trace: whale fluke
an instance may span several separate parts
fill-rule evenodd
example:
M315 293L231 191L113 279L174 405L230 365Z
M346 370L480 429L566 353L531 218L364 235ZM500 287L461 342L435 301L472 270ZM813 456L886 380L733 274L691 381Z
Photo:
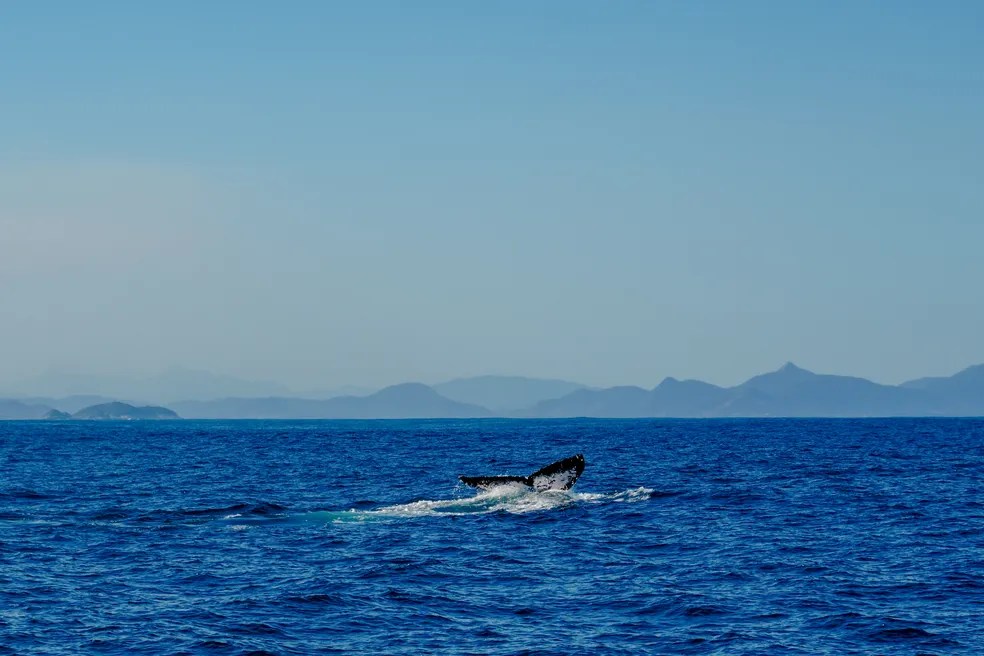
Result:
M512 484L519 483L530 487L538 491L549 490L566 490L571 488L583 472L585 465L585 461L582 453L554 462L527 476L458 476L461 482L472 487L487 488L497 485Z

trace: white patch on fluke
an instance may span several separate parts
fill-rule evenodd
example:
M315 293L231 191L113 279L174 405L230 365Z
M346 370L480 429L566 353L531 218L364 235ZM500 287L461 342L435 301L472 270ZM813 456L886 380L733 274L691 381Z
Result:
M532 477L531 486L535 489L541 491L562 490L570 488L577 476L577 472L570 470L565 470L549 475L541 475Z

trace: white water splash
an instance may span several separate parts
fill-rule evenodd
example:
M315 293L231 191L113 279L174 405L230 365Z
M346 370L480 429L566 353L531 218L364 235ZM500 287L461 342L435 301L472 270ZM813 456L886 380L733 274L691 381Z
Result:
M422 500L369 510L321 511L295 516L294 520L336 523L370 521L376 519L429 517L438 516L456 516L495 513L521 514L545 511L576 505L635 502L648 500L653 490L641 487L614 493L581 493L559 490L536 492L523 485L499 485L468 498L437 500Z

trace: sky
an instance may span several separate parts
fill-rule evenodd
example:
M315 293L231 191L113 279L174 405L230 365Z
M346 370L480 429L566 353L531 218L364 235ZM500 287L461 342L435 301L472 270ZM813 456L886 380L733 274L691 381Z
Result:
M498 374L566 378L593 385L656 385L665 375L730 385L789 361L820 372L860 375L885 383L953 372L984 360L984 5L972 2L664 2L552 0L485 2L39 2L0 5L0 384L55 371L100 374L147 374L185 366L305 389Z

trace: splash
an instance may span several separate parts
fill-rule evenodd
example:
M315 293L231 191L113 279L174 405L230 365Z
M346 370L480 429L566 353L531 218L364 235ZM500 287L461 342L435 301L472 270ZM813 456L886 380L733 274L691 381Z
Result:
M583 493L561 490L533 491L525 485L500 485L467 498L436 500L421 500L366 510L354 509L343 511L318 511L291 516L290 520L298 522L342 523L394 519L447 516L459 516L498 513L523 514L548 511L581 505L591 505L645 501L649 499L654 490L641 487L614 493Z

